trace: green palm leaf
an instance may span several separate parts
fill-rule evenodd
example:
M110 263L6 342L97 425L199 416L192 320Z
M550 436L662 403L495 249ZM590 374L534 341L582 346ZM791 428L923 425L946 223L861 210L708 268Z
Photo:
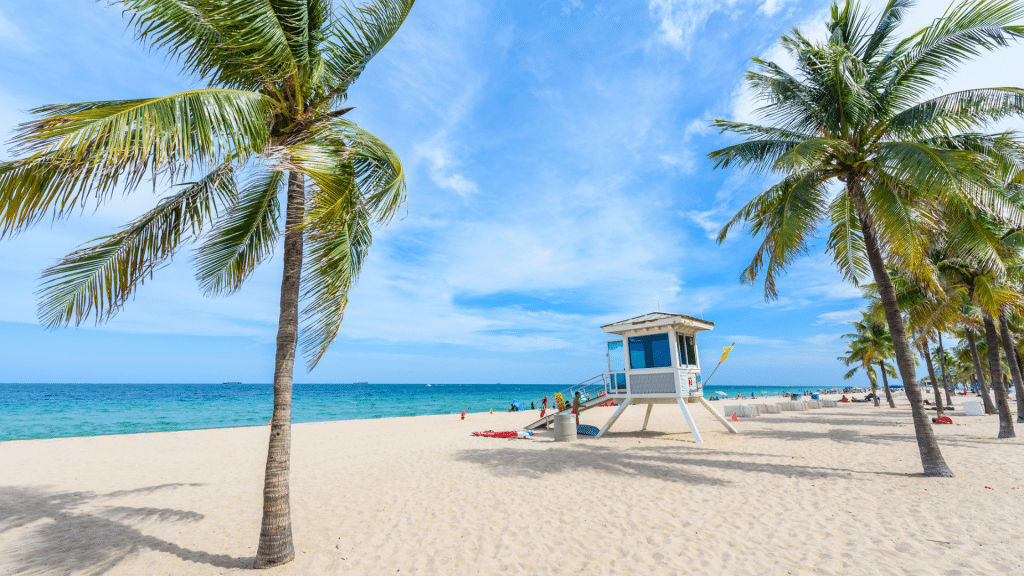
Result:
M884 100L892 99L897 107L902 103L921 98L934 88L936 80L949 78L963 62L977 57L985 52L1009 45L1010 41L1024 37L1024 26L1017 24L1024 16L1024 7L1020 3L1000 0L969 0L949 9L943 17L911 38L905 46L911 46L896 59L893 74L887 85Z
M306 227L305 232L309 256L303 275L303 298L306 304L302 311L303 323L301 345L310 371L316 366L335 339L340 328L348 302L348 292L357 279L372 240L372 235L369 225L370 214L364 210L355 210L346 220L334 222L329 225L322 221Z
M332 87L327 100L345 99L348 87L359 77L371 59L388 43L398 30L411 10L415 0L372 0L355 8L347 3L342 5L343 16L331 25L325 48L325 69L329 76L328 84Z
M197 280L204 293L212 295L226 294L237 291L258 265L272 256L274 246L279 234L280 206L278 196L285 178L283 172L273 171L260 173L249 181L197 251L194 258Z
M116 314L138 286L175 252L180 245L197 237L205 225L223 205L231 201L236 194L232 167L225 163L197 182L187 186L179 192L163 200L154 208L115 234L94 240L91 244L77 250L43 272L38 315L42 324L51 327L62 326L71 323L78 325L92 315L99 323Z

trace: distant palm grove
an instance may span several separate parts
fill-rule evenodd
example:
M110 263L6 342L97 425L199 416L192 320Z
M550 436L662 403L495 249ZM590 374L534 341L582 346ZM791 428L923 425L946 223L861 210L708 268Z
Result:
M62 219L157 182L171 189L153 208L109 235L91 241L42 272L38 311L40 323L50 328L111 319L133 296L138 286L189 244L197 281L206 295L234 293L283 243L283 271L261 526L254 567L272 567L294 559L289 493L292 378L298 348L312 370L336 338L375 227L388 223L407 201L402 162L386 144L347 118L348 91L369 63L399 31L415 0L370 0L357 6L328 0L118 0L140 44L163 53L197 84L194 89L161 97L45 105L35 109L13 138L17 159L0 164L0 237L9 237L45 220ZM1024 90L1010 86L939 93L944 82L969 62L1024 38L1024 0L968 0L955 3L923 30L900 30L912 0L892 0L877 14L850 0L832 3L824 40L814 40L795 30L780 39L787 62L754 61L745 81L758 100L761 125L720 119L713 124L736 143L708 154L715 168L743 168L778 180L751 200L720 231L719 242L738 226L763 240L740 279L751 284L763 275L765 298L776 298L776 279L799 257L822 225L827 229L827 250L846 279L861 286L870 304L847 336L849 377L862 371L875 391L880 377L888 406L895 406L888 378L900 378L910 404L924 472L930 476L952 476L933 431L917 372L917 354L924 360L939 416L957 383L978 387L986 410L1000 417L999 438L1014 437L1009 386L1015 385L1018 415L1024 415L1021 351L1024 328L1024 143L1017 133L997 130L1000 121L1024 115ZM945 348L942 335L953 336L956 344Z
M911 406L924 473L930 476L952 476L932 429L916 373L915 349L923 353L938 408L942 405L938 386L950 387L949 369L960 382L978 382L987 408L1000 414L999 438L1014 437L1005 373L1016 383L1018 414L1024 414L1019 358L1021 319L1021 231L1024 226L1024 145L1015 132L986 133L986 126L1024 113L1024 90L1016 87L983 88L940 94L940 85L967 62L1023 38L1024 3L1018 1L972 0L956 3L924 29L897 36L903 16L915 3L909 0L890 0L878 15L869 14L858 1L832 2L825 41L813 42L796 29L780 40L792 64L756 60L746 82L761 103L758 113L765 125L719 120L713 125L744 140L708 155L717 168L739 167L781 176L781 180L748 202L721 231L719 242L738 224L764 240L740 279L753 283L763 272L766 299L776 297L775 280L785 267L807 251L809 241L823 222L828 228L827 250L846 279L862 285L873 305L849 337L850 354L840 360L864 370L876 390L876 370L887 380L893 357ZM970 359L962 351L950 358L939 344L941 380L934 373L931 345L950 332L966 341ZM979 361L975 333L983 335L988 366ZM889 406L894 406L887 382L885 386ZM996 396L995 407L987 396L990 388Z

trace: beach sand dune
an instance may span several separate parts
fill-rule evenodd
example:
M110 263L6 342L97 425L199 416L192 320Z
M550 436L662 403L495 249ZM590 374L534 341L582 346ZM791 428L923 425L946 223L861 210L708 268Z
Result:
M996 440L996 417L953 417L960 426L936 426L944 455L957 476L952 479L923 478L907 401L897 410L858 405L740 420L740 435L730 435L703 410L693 411L706 441L695 445L677 406L655 406L648 432L640 432L644 409L630 408L606 438L556 444L548 431L533 439L472 438L470 431L518 429L534 419L536 412L437 416L295 425L291 481L296 560L270 574L543 574L920 575L1024 574L1024 452L1021 439ZM268 427L0 443L0 574L232 574L251 566L259 529L262 481ZM610 407L583 413L583 423L603 425Z

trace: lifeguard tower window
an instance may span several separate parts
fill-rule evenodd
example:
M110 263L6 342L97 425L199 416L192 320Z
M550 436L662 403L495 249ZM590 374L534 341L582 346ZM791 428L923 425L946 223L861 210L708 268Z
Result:
M628 338L631 369L671 367L671 356L668 335L664 333L645 336L633 337Z
M678 335L678 339L680 359L680 365L697 365L697 359L693 340L693 336L683 335Z
M607 342L609 372L619 372L625 370L625 363L624 356L622 352L622 348L623 344L621 340L616 340Z

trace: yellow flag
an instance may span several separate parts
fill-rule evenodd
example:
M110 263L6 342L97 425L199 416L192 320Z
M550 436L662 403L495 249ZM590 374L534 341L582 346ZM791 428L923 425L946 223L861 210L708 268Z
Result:
M734 348L735 344L734 342L732 345L724 347L723 349L723 353L721 357L720 363L724 362L728 357L730 352Z

